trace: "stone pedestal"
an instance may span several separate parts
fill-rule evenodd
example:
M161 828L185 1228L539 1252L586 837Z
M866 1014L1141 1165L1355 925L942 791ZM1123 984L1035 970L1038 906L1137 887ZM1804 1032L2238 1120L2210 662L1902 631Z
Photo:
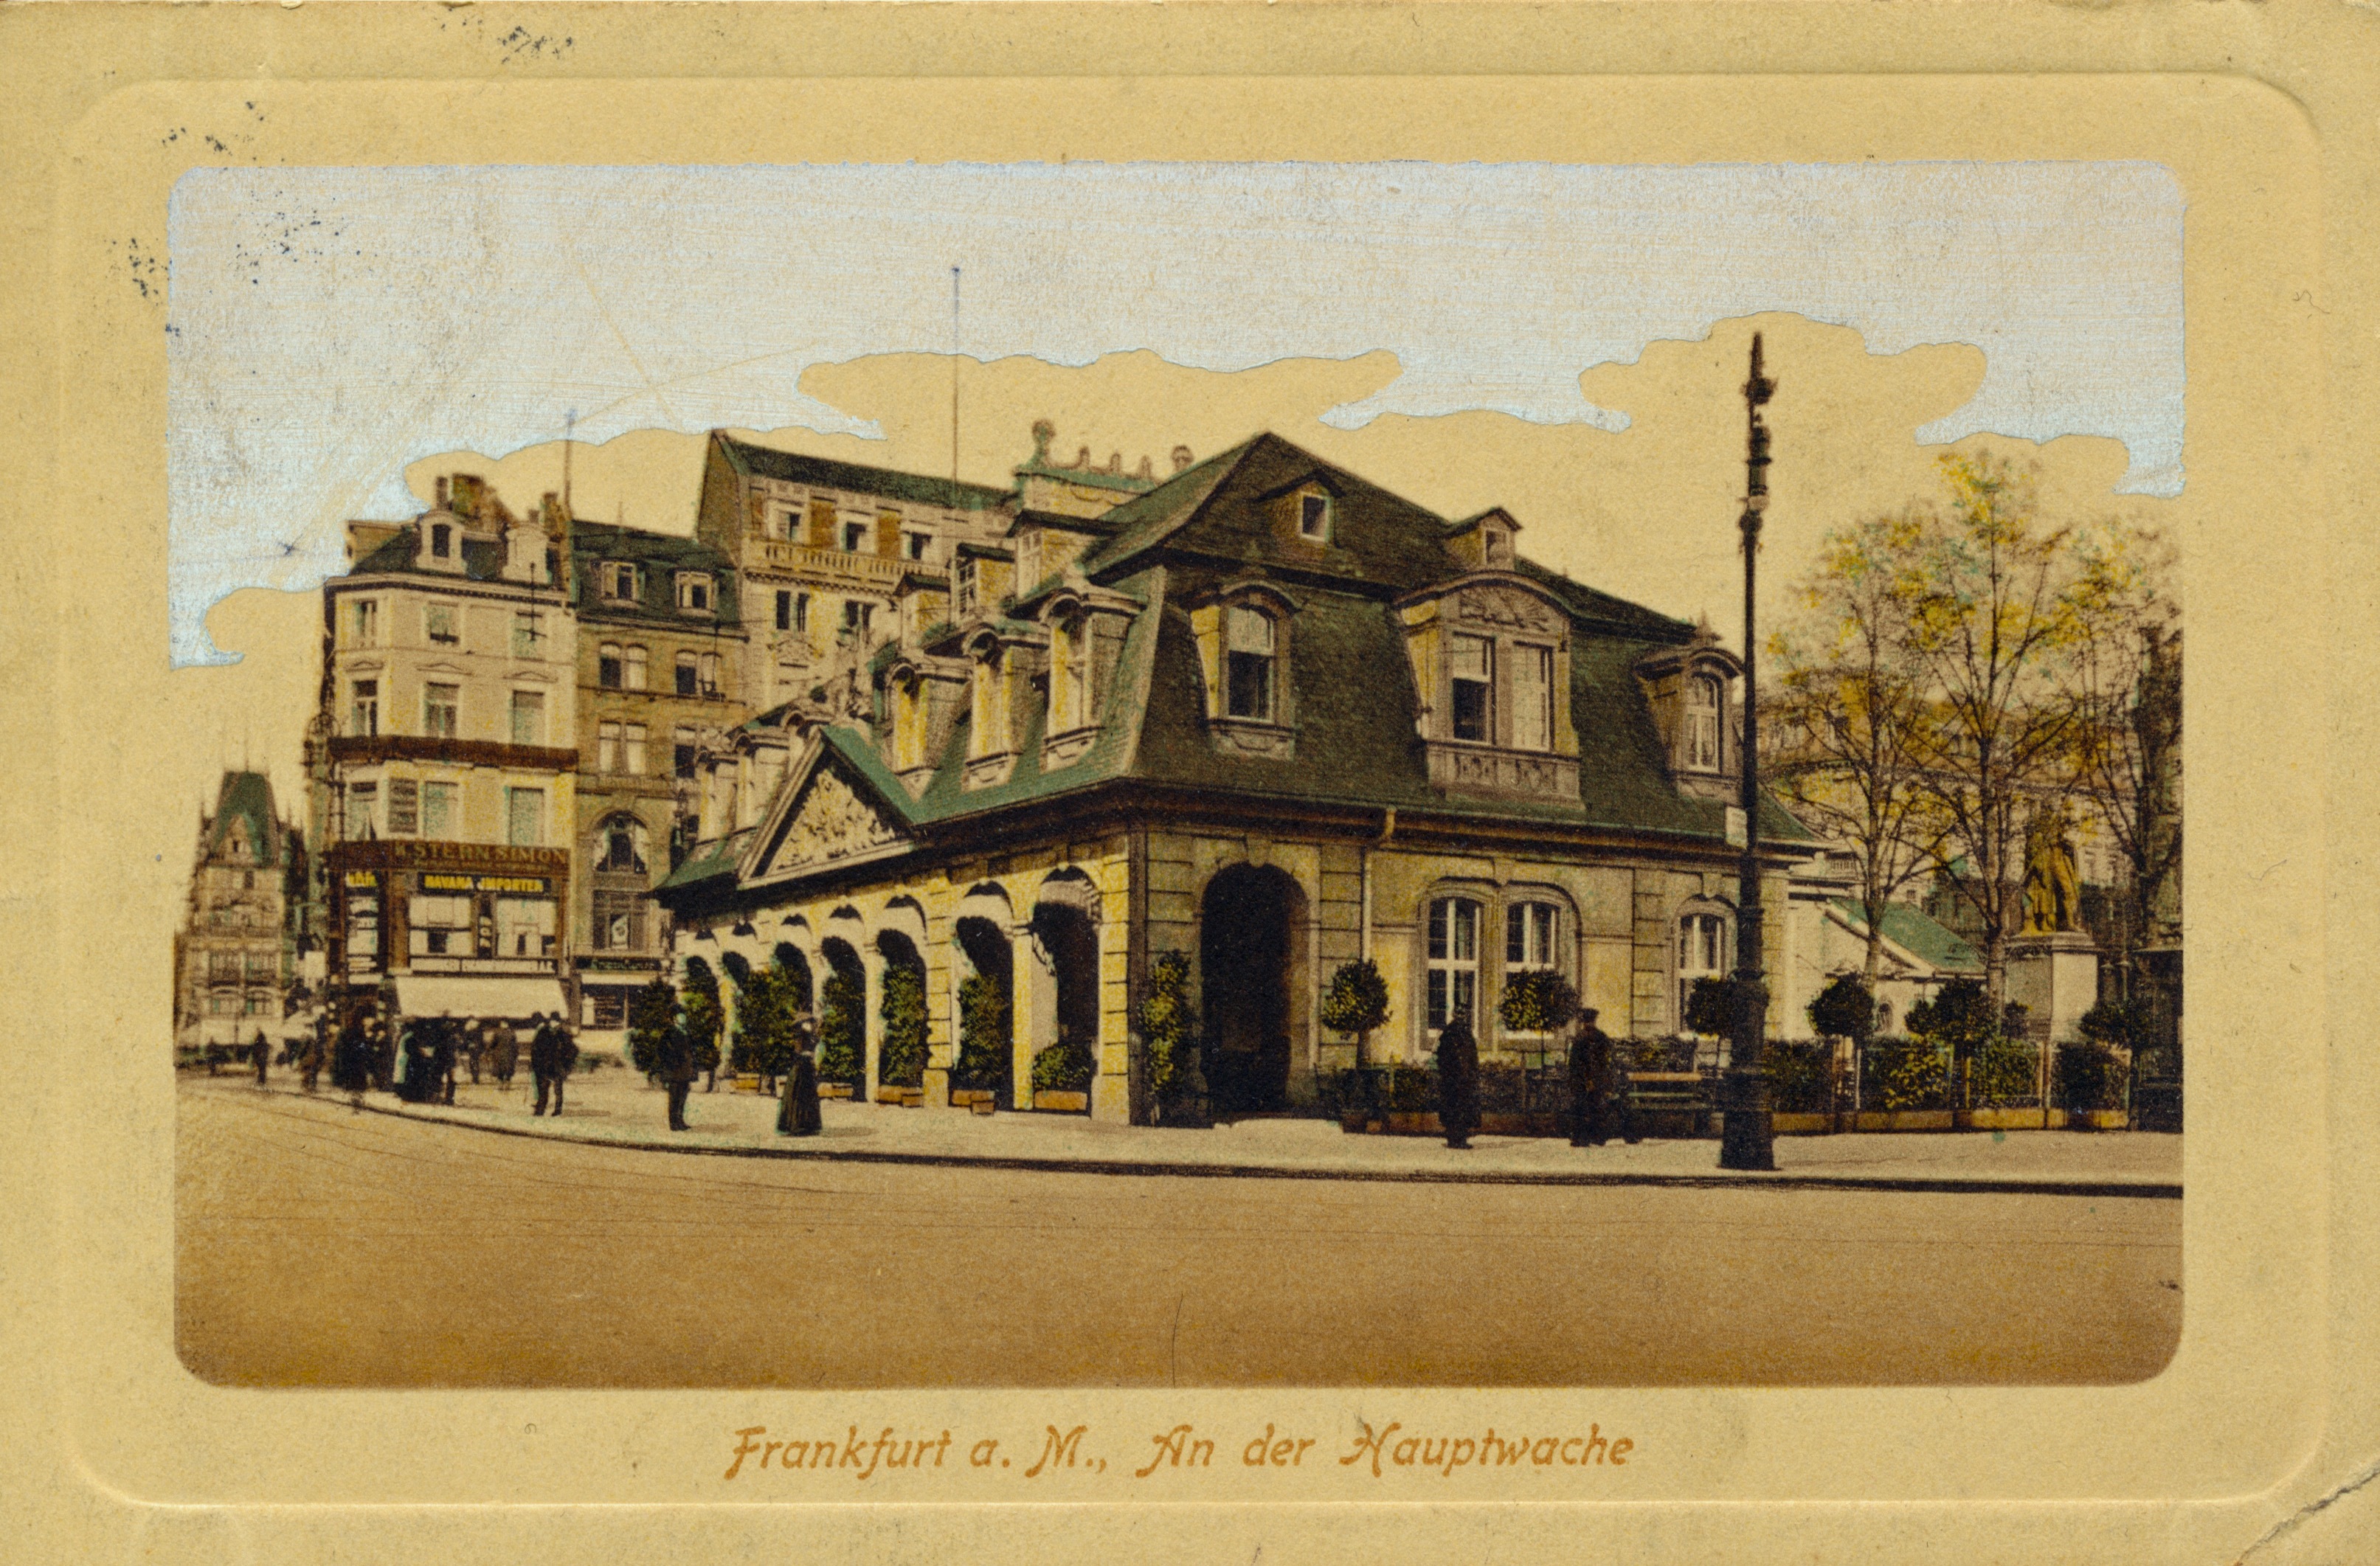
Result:
M2080 1038L2079 1019L2097 1002L2100 953L2087 934L2075 930L2022 937L2010 942L2007 955L2006 999L2027 1007L2029 1026L2037 1041L2058 1043Z

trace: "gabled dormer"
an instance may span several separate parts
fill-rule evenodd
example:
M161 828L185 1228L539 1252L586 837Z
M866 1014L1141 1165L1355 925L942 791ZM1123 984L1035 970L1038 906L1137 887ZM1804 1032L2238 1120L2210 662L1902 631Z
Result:
M1261 575L1251 570L1225 579L1208 591L1185 601L1200 662L1208 729L1216 749L1226 753L1279 759L1294 759L1297 726L1294 666L1297 600Z
M1123 594L1088 584L1078 572L1069 572L1062 585L1034 606L1035 617L1047 632L1048 669L1042 763L1045 771L1071 765L1089 750L1109 716L1116 670L1125 632L1139 604Z
M1740 731L1733 720L1742 665L1706 625L1684 646L1660 649L1639 660L1634 667L1647 700L1670 775L1682 792L1696 797L1721 800L1734 798L1741 775Z
M889 767L915 799L930 782L969 698L973 668L964 658L933 657L906 648L894 651L880 672L887 710L881 753Z
M1448 547L1469 569L1512 570L1514 565L1520 525L1507 511L1498 507L1451 525L1447 533Z
M969 733L962 786L970 789L992 786L1006 781L1014 770L1030 723L1034 676L1040 672L1045 637L1038 627L1005 619L984 623L966 634L961 646L969 668Z
M1327 469L1318 468L1257 498L1274 540L1294 557L1297 551L1305 550L1318 554L1335 545L1341 499L1345 484Z
M440 504L419 517L416 524L414 566L422 571L462 577L466 574L464 521L445 503L446 480L439 480Z
M1579 741L1572 720L1570 683L1572 625L1565 606L1536 583L1510 570L1479 569L1407 595L1396 601L1419 702L1417 721L1432 786L1444 793L1482 794L1573 802L1579 797Z

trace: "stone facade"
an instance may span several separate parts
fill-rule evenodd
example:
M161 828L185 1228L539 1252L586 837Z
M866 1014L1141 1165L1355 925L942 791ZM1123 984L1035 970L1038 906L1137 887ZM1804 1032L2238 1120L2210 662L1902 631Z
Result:
M293 976L285 880L292 861L293 836L279 818L269 781L260 772L225 772L213 812L201 815L184 926L176 938L176 1042L183 1048L246 1046L259 1030L276 1043L281 1036L285 993Z

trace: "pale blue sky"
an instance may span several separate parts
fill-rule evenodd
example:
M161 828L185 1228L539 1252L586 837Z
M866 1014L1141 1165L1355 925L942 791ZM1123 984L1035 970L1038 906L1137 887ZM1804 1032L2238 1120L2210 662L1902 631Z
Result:
M1810 165L1071 164L596 168L200 169L177 183L170 211L170 596L176 663L219 662L201 624L207 608L243 586L308 589L341 567L341 521L416 512L402 470L416 458L463 448L495 456L560 436L569 410L590 442L636 429L781 428L876 433L797 389L804 369L881 353L952 351L951 267L965 270L958 351L984 360L1021 354L1069 365L1135 348L1208 370L1393 350L1403 374L1380 393L1322 416L1345 428L1380 416L1494 409L1536 421L1625 428L1628 411L1585 403L1577 377L1663 339L1698 340L1718 320L1779 310L1859 330L1873 354L1955 341L1985 351L1985 377L1972 402L1911 434L1931 443L1984 431L2042 442L2066 433L2115 437L2130 453L2122 491L2172 496L2182 487L2181 192L2154 164Z

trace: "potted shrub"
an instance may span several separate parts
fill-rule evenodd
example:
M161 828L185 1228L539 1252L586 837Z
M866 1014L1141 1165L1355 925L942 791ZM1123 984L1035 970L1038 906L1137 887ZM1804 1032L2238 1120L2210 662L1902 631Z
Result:
M1325 1028L1354 1037L1354 1067L1360 1072L1366 1065L1365 1053L1369 1032L1385 1025L1389 1018L1388 993L1385 980L1373 959L1364 958L1342 964L1333 974L1322 1003L1319 1020Z
M997 1105L1001 1088L1009 1075L1013 1047L1010 999L1004 987L983 974L974 974L959 985L959 1048L951 1076L953 1106L973 1108Z
M1184 953L1171 951L1159 954L1151 965L1148 990L1135 1014L1135 1026L1141 1038L1154 1123L1166 1125L1203 1127L1210 1124L1196 1058L1196 1016L1188 997L1189 961Z
M864 1074L864 982L858 977L838 972L829 977L821 987L822 1001L817 1072L821 1098L851 1099Z
M2058 1047L2056 1058L2057 1094L2068 1111L2068 1128L2078 1131L2098 1130L2097 1113L2113 1107L2122 1071L2113 1050L2101 1041L2088 1040Z
M888 965L882 979L880 1014L883 1029L879 1065L878 1100L913 1107L922 1104L922 1083L927 1056L927 1021L923 971L905 963Z
M1086 1112L1089 1104L1089 1087L1097 1066L1089 1048L1071 1038L1065 1038L1036 1054L1031 1066L1034 1109L1061 1112Z

